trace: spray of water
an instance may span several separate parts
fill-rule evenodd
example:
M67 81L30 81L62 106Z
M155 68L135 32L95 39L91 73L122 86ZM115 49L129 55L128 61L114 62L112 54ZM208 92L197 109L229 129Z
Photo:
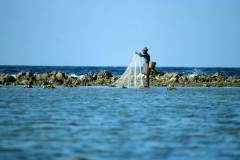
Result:
M189 77L190 76L197 76L199 74L206 74L204 72L199 69L195 69L191 70L187 70L185 74Z

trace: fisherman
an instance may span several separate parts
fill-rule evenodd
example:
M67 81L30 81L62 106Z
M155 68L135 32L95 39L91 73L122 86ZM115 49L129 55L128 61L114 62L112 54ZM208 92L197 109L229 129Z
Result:
M135 52L136 55L137 53L140 57L144 57L145 61L145 62L143 66L143 70L142 72L145 76L146 74L147 80L147 87L149 87L149 76L151 71L149 67L150 57L150 55L148 53L148 48L146 47L145 46L142 50L143 54L142 54L139 52Z

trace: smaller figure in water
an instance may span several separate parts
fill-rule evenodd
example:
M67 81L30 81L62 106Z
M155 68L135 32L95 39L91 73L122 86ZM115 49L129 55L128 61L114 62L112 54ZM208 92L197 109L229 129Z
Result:
M149 67L150 57L150 55L148 53L148 48L146 47L145 46L142 50L143 54L142 54L139 52L135 52L136 55L137 53L140 57L144 57L145 61L145 62L143 66L143 70L142 72L145 76L146 74L147 80L147 87L149 87L149 76L151 71Z

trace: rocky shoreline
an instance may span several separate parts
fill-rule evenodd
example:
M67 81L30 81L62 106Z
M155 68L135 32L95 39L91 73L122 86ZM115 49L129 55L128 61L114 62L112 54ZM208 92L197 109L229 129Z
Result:
M10 86L20 85L24 88L32 88L32 86L43 86L43 88L55 88L55 86L73 87L82 86L112 86L113 83L121 77L119 76L114 76L109 72L105 70L93 74L90 72L82 76L78 77L73 77L69 74L64 72L53 70L55 71L35 75L30 72L22 72L18 73L16 77L9 74L4 73L0 74L0 85L12 85ZM178 86L187 87L191 86L200 87L240 87L240 76L231 76L227 77L223 76L221 72L217 72L211 76L209 76L202 74L186 76L180 73L165 73L158 70L151 70L150 81L150 86L156 86L160 87L165 86ZM144 84L146 83L146 79L143 77Z

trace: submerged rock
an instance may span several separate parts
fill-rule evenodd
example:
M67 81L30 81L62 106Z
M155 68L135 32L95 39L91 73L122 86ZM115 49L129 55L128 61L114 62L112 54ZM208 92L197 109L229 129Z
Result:
M88 160L82 157L73 157L68 160Z
M46 89L54 89L56 87L52 85L43 85L43 88Z
M168 87L167 90L178 90L176 88L172 87Z
M32 86L30 85L23 85L22 88L32 88Z
M139 89L142 89L146 87L143 85L138 86Z
M117 87L115 85L111 84L109 85L107 86L109 87Z

